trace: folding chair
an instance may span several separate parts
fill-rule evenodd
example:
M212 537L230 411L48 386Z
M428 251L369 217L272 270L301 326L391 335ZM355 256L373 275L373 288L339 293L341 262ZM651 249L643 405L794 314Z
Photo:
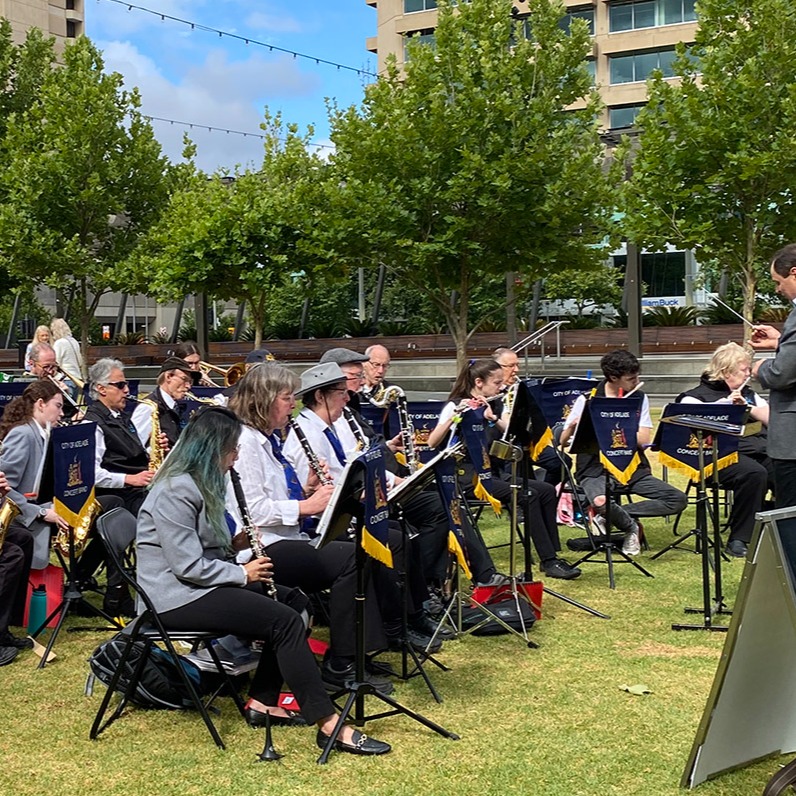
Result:
M181 663L181 659L174 646L175 641L190 643L194 649L202 645L207 651L242 716L246 718L244 704L212 643L219 634L203 631L170 631L165 628L148 595L140 587L135 578L135 558L133 548L136 531L136 518L124 508L116 508L100 516L97 521L97 530L116 566L120 569L125 583L136 592L145 610L122 631L126 645L99 708L90 731L90 739L95 740L103 730L119 717L135 692L144 667L156 642L162 645L176 666L194 707L200 714L215 744L224 750L225 746L209 715L208 709L220 689L213 693L207 703L203 701ZM145 647L134 670L129 674L130 666L127 662L137 641L142 641ZM103 724L104 718L116 689L121 692L117 708Z

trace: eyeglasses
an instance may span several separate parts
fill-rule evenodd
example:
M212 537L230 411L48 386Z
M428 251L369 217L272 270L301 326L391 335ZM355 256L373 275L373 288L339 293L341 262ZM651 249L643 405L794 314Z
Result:
M124 380L120 381L110 382L104 383L108 386L114 387L119 390L123 390L128 387L128 381Z
M358 373L356 374L349 374L346 376L347 380L364 381L365 377L364 373Z
M335 392L346 393L348 392L347 388L331 388L327 391L330 392Z

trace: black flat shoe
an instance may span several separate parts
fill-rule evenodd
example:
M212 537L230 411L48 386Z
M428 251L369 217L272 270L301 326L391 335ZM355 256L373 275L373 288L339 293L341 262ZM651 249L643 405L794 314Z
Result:
M307 726L307 723L300 714L292 711L285 711L289 714L285 716L270 714L270 721L271 726L292 727ZM251 707L245 707L245 718L250 727L265 727L267 718L267 712L258 710Z
M337 738L332 748L337 751L360 755L381 755L391 752L391 746L384 742L371 738L357 730L353 730L353 743L346 743ZM324 749L330 736L325 735L319 728L316 738L316 742L319 748Z

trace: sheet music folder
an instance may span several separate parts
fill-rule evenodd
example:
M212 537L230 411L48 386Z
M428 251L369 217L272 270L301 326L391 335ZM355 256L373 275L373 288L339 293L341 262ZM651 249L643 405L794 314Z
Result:
M321 517L316 531L318 535L310 543L317 548L320 548L344 534L348 531L355 516L363 512L361 499L365 486L365 467L358 458L347 462L337 481L332 496Z

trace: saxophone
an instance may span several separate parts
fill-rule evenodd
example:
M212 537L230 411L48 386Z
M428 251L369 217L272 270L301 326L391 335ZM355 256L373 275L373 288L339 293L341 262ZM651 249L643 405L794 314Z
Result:
M157 471L163 463L165 457L164 453L159 444L159 438L161 431L159 413L159 409L156 403L149 399L137 399L139 403L149 406L152 410L151 421L151 429L149 443L149 470L153 472Z
M387 408L393 403L397 404L401 438L403 447L403 457L405 461L401 462L400 455L396 454L399 462L407 467L411 473L416 472L420 465L416 453L414 428L408 411L406 394L402 388L396 385L387 387L383 385L376 393L367 396L370 403L379 408Z
M18 506L7 496L0 507L0 553L4 544L5 538L11 523L20 513Z
M95 499L89 508L89 510L78 525L74 527L59 528L54 541L55 547L66 556L73 554L75 558L79 558L84 551L87 544L90 531L96 518L102 512L102 505Z

